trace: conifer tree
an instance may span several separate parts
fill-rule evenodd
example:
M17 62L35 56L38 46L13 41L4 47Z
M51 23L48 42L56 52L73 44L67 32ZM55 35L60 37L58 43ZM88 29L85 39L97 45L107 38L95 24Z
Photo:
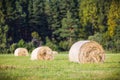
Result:
M5 24L5 22L4 17L5 17L2 11L0 9L0 53L8 52L6 51L7 47L8 38L7 37L8 25ZM1 9L1 5L0 7Z
M60 36L62 39L63 40L67 41L70 45L77 37L78 39L79 34L76 34L80 32L78 30L79 28L78 19L76 19L72 18L71 12L69 11L68 10L66 16L68 17L64 18L63 17L62 24L62 28L60 30L60 34L61 32Z

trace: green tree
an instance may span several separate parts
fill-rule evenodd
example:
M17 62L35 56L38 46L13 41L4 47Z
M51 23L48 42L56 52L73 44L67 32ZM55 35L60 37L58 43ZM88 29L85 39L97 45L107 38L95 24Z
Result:
M2 11L0 9L0 53L8 52L4 49L7 49L7 43L8 41L7 36L7 32L9 28L8 29L8 25L5 24L4 15Z
M61 19L65 17L66 17L67 10L68 11L70 11L72 16L75 18L78 18L78 14L79 6L79 0L59 0L59 6L60 12L61 16L60 14Z
M45 6L45 1L43 0L35 0L33 1L31 0L31 2L29 6L29 10L31 11L29 15L29 20L30 18L29 23L29 25L32 29L32 33L34 31L38 32L43 39L45 39L45 38L48 34L47 29L48 31L46 16L44 8Z
M45 12L47 16L48 27L51 35L48 36L52 38L51 39L58 41L60 40L59 37L60 32L58 30L61 26L60 20L60 16L59 5L59 0L49 0L51 1L46 1L46 8Z
M86 1L81 0L80 3L80 14L79 12L80 17L80 21L83 27L84 26L89 26L87 25L91 26L92 29L95 29L91 31L92 33L96 32L98 28L97 21L98 17L97 12L97 0L84 0Z
M78 20L73 18L72 17L70 10L69 12L68 10L66 16L68 17L64 18L63 18L62 22L62 26L60 30L59 28L60 32L61 42L64 41L66 41L67 45L66 46L70 47L73 42L78 38L79 38L79 33L78 35L79 31L79 29L78 31L79 27Z
M29 34L30 30L28 26L28 17L27 13L28 15L28 11L27 9L28 5L26 4L28 4L28 0L14 0L8 1L10 0L5 0L2 2L3 6L3 11L4 9L3 13L5 14L5 23L9 25L10 26L9 28L9 32L8 30L9 37L12 37L12 41L10 42L17 42L21 39L25 39L23 40L28 41L29 37L27 37L31 34L30 33Z
M108 15L108 25L109 27L108 28L109 36L113 37L111 36L113 36L115 32L114 32L117 25L118 27L118 22L120 18L120 4L119 6L120 2L119 0L112 0L111 4L110 5L110 9Z

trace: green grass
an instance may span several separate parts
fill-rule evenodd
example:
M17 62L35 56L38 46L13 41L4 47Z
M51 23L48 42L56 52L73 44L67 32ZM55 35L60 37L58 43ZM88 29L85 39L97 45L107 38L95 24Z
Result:
M26 57L16 57L12 54L8 54L0 55L0 80L120 80L120 54L106 54L106 58L105 63L87 64L81 64L70 62L69 62L68 58L68 54L67 54L61 53L63 54L58 54L55 58L55 60L51 61L32 61L30 60L30 56Z

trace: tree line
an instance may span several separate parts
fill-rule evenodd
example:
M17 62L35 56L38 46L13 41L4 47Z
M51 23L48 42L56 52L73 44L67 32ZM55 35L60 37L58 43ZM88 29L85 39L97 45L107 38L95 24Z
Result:
M47 45L51 47L52 49L62 51L67 51L74 42L81 40L87 40L87 39L96 41L100 43L106 50L117 52L120 52L120 4L120 0L0 0L0 53L12 53L16 47L26 47L30 50L38 46L39 42L42 42L41 46L42 45ZM34 42L36 41L37 43Z

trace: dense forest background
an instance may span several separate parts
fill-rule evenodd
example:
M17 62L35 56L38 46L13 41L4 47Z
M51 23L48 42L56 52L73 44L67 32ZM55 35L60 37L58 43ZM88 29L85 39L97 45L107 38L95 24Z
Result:
M67 51L74 42L81 40L94 40L100 43L106 50L114 52L120 52L120 0L0 0L0 53L13 53L14 50L18 47L25 47L31 51L32 51L32 49L39 46L40 45L47 45L53 49L54 50L63 51Z

